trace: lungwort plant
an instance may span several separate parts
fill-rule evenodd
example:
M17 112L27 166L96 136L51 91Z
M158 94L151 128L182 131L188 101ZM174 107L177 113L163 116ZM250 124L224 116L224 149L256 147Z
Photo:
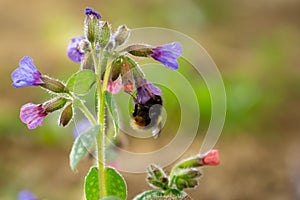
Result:
M114 33L110 24L101 20L101 15L92 8L85 8L84 36L75 37L71 39L67 49L68 57L73 61L80 64L80 69L65 82L46 76L37 69L31 57L25 56L20 60L19 67L13 71L11 77L13 81L12 85L17 88L28 86L40 87L48 91L54 97L43 103L28 103L22 106L20 112L20 118L30 130L41 126L45 117L55 111L60 111L59 125L65 127L74 119L74 109L79 108L92 126L77 136L71 150L69 159L71 169L75 171L80 160L91 151L95 151L95 166L91 167L85 178L84 184L85 198L89 200L125 200L127 196L127 188L125 180L117 170L107 165L106 161L107 141L108 137L105 117L109 117L113 123L114 131L113 137L118 136L119 126L117 108L113 101L113 95L117 93L123 88L124 92L129 94L134 105L134 110L132 116L133 125L141 129L153 128L153 136L158 137L161 127L161 122L160 118L162 101L162 93L159 88L147 80L142 70L134 58L143 57L156 60L171 70L179 69L177 58L182 55L182 47L180 43L175 41L171 43L155 47L144 43L127 46L125 44L130 35L130 31L126 25L120 25ZM188 199L189 197L183 190L187 188L193 188L197 186L200 173L199 167L206 165L215 165L219 163L217 150L213 150L201 155L197 155L180 162L173 167L169 175L160 167L154 164L148 167L147 181L153 189L142 193L136 196L134 200L155 199ZM95 101L96 113L92 112L85 102L84 97L93 91L95 94ZM19 200L32 200L37 198L27 190L19 193ZM160 105L154 109L153 105Z

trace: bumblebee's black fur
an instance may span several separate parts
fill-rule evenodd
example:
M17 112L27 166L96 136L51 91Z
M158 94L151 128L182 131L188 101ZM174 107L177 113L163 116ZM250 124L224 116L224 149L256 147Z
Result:
M162 100L161 96L155 95L151 95L151 97L148 101L144 103L140 103L136 102L134 111L132 115L133 121L134 124L140 128L150 128L157 125L160 121L162 109ZM154 105L158 105L159 106L154 106Z

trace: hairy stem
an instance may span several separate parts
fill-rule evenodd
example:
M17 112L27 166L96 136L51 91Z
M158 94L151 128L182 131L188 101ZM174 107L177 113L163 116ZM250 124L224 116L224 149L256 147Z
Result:
M80 100L80 104L78 105L80 109L82 112L90 122L92 125L97 125L97 122L93 115L83 102Z
M100 126L100 130L96 140L97 140L96 144L97 148L97 164L99 172L99 178L98 176L99 184L99 193L100 199L106 196L107 192L106 191L105 167L105 124L104 120L105 112L105 100L102 89L101 76L101 71L100 60L102 60L103 51L101 48L100 52L100 56L98 59L96 51L94 45L92 54L93 62L95 67L95 71L97 78L97 107L98 105L97 114L98 123Z

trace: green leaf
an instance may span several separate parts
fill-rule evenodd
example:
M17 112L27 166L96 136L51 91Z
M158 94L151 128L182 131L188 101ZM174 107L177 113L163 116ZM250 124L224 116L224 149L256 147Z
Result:
M110 196L106 197L100 199L102 200L122 200L118 197L114 196Z
M87 94L93 85L96 81L96 75L90 70L82 70L72 75L67 82L66 86L68 90L72 91L73 92L78 95L83 95Z
M149 191L144 191L144 192L136 196L133 200L148 200L154 198L160 199L156 197L160 197L164 196L164 193L160 191L156 190L147 190Z
M113 196L118 197L122 200L126 200L127 194L127 186L125 181L121 174L114 169L115 168L107 167L105 170L106 179L106 183L107 195L109 196Z
M98 168L96 167L91 167L90 170L85 178L84 186L86 199L89 200L99 200L99 189L98 172Z
M118 199L122 200L126 200L127 194L127 188L126 183L122 175L113 168L109 167L105 167L106 188L108 197L105 197L112 200L118 200ZM96 167L92 167L85 179L85 193L87 200L98 200L99 198L99 189L98 172L98 168Z
M116 137L116 134L117 136L119 130L118 117L117 108L116 110L115 104L112 98L112 94L106 91L105 90L106 104L111 115L113 119L114 131L114 137Z
M183 191L178 190L173 188L174 189L170 189L170 191L173 195L177 196L184 197L188 196L187 193L186 193Z
M90 128L75 139L75 141L72 147L72 148L69 158L70 156L70 166L73 171L77 170L76 169L76 167L79 162L84 156L88 151L93 144L94 144L96 135L99 133L100 125L97 125Z

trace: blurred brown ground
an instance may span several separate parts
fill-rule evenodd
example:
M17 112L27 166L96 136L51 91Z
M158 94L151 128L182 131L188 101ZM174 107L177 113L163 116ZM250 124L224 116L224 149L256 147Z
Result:
M31 55L41 71L65 80L70 74L76 70L76 66L66 58L66 47L71 37L82 34L83 9L87 6L93 7L101 12L103 16L115 26L125 23L132 28L158 26L178 30L192 37L205 47L218 66L225 80L228 97L228 115L224 131L216 146L221 155L221 166L204 168L204 174L197 189L188 191L195 200L244 200L263 199L267 200L300 199L300 162L299 157L300 103L300 62L299 58L300 34L300 0L263 0L259 1L233 0L226 1L216 0L143 1L134 0L121 2L116 0L90 1L69 0L65 1L54 0L50 1L20 1L0 0L0 65L1 69L0 78L0 200L16 200L17 191L28 188L38 196L47 199L81 199L83 194L82 185L84 176L92 162L87 160L79 166L80 171L74 175L68 165L68 155L73 139L69 132L52 126L55 121L46 127L29 132L18 118L19 106L30 101L37 102L46 99L46 95L35 88L13 89L11 85L10 74L17 65L20 58L25 55ZM145 174L134 175L124 173L125 178L128 182L129 200L138 193L149 188L145 181ZM198 150L202 139L200 135L186 155L194 155ZM136 149L148 148L135 143Z

